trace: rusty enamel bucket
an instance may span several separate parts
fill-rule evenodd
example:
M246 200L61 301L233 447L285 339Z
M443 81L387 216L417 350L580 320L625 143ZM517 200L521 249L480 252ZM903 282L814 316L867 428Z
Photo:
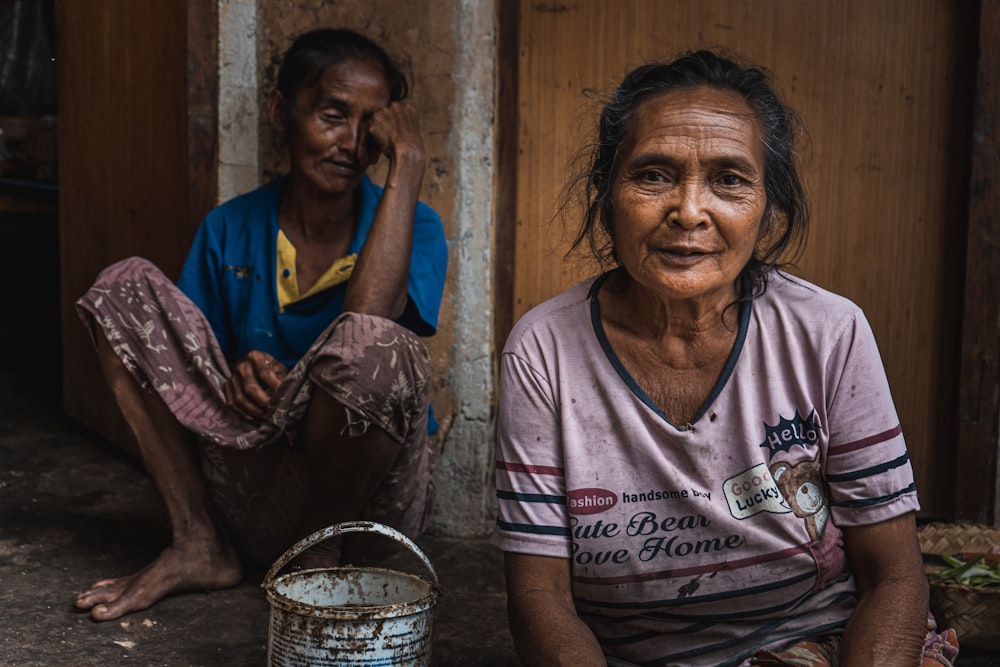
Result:
M267 665L273 667L416 667L430 665L432 651L432 610L441 594L439 582L430 561L411 540L391 527L379 523L358 521L338 524L319 531L295 544L272 565L261 586L265 590L270 606ZM419 558L430 573L430 579L418 575L379 568L355 566L299 570L276 577L281 568L305 550L324 540L350 532L379 533L402 543Z

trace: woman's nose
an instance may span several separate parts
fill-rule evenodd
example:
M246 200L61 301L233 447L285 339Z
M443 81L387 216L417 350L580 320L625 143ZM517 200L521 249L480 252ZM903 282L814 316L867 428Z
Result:
M337 144L341 150L352 155L356 155L363 142L363 136L364 130L361 123L357 122L347 123L342 129L342 133Z
M341 149L349 153L357 162L364 162L368 160L376 149L372 135L370 131L370 123L366 122L361 122L356 124L352 124L347 130L347 135L340 145Z
M684 183L677 190L675 195L676 199L672 204L668 217L668 222L684 229L692 229L708 222L707 215L704 207L705 191L698 183Z

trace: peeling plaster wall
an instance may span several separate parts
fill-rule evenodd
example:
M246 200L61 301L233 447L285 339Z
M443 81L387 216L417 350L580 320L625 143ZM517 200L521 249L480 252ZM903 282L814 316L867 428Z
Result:
M219 0L219 133L218 204L259 185L259 171L257 155L257 140L259 120L256 37L257 27L257 0Z
M493 452L493 367L492 330L493 182L496 35L492 2L466 0L457 3L452 25L454 38L453 83L456 97L450 113L453 131L448 144L457 167L454 181L456 206L453 221L452 267L450 285L454 298L454 344L447 380L455 395L458 412L436 477L441 491L436 525L446 532L456 534L480 532L492 525L495 501L492 472Z
M413 84L410 100L419 111L428 164L420 197L442 214L449 245L449 272L437 335L426 340L432 356L434 373L432 399L441 428L435 439L441 454L435 476L438 501L433 529L451 535L482 534L492 526L495 505L492 477L493 404L494 396L492 330L493 181L495 70L495 14L493 0L220 0L220 162L219 169L220 201L252 188L286 170L284 151L279 139L266 123L265 96L275 80L281 56L296 34L318 27L349 27L370 36L392 54L410 63ZM376 167L371 175L378 183L385 174Z

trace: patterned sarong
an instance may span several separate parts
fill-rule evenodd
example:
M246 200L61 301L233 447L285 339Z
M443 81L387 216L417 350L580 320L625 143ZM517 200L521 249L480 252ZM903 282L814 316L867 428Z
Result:
M263 423L246 423L226 403L223 390L230 368L205 316L158 268L142 258L128 258L105 269L88 292L77 303L77 311L93 337L103 335L143 390L157 393L180 423L199 439L209 491L221 509L236 542L254 559L266 565L299 537L291 534L304 502L306 468L301 448L295 446L296 433L316 386L333 396L347 411L349 436L358 437L373 425L382 429L401 445L401 454L359 518L387 523L414 537L428 525L434 497L431 479L434 456L427 433L430 367L427 349L415 334L388 319L345 312L330 325L273 392Z

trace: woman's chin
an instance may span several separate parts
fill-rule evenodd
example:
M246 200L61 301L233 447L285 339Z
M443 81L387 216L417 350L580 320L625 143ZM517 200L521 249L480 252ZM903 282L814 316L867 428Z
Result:
M349 173L341 173L341 171L325 170L321 173L307 173L303 175L311 187L325 195L334 196L348 194L354 191L360 183L364 173L363 171L353 171Z
M687 275L682 274L677 276L658 276L653 280L635 280L641 287L655 296L659 300L677 302L720 299L730 302L737 297L737 284L735 280L729 280L721 276L709 276Z

